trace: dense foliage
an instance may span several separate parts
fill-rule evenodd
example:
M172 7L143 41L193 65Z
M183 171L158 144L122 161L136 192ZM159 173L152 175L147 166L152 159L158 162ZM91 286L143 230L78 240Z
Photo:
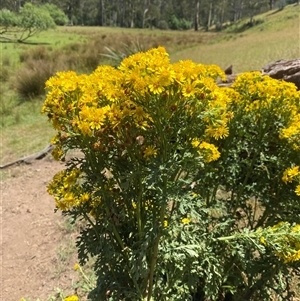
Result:
M186 29L192 26L196 29L200 27L207 29L214 24L218 29L222 29L222 24L230 22L236 22L243 18L250 18L251 22L253 21L253 16L266 11L276 9L282 9L286 4L297 3L299 4L299 0L264 0L260 1L248 0L218 0L216 1L208 0L124 0L52 0L35 0L34 4L56 4L68 17L71 25L93 25L146 28L147 27L155 27L165 29L169 28L178 29ZM0 9L6 8L12 11L18 12L25 3L33 1L25 0L14 1L12 0L2 0L0 4ZM179 22L173 22L177 19Z
M43 31L45 31L51 28L55 28L56 25L62 25L66 24L68 20L65 14L56 6L52 4L48 4L41 6L37 6L32 4L28 2L22 7L18 13L5 9L0 10L0 39L16 40L22 42L35 35Z
M48 192L54 196L57 208L76 219L84 219L89 223L82 231L77 241L80 263L84 264L90 255L97 258L94 267L98 283L90 295L91 300L269 300L274 293L281 300L290 300L293 293L289 280L299 271L300 253L300 125L300 95L293 84L278 81L256 72L245 73L239 76L232 88L221 88L215 83L218 78L224 78L223 70L213 65L207 66L186 61L171 64L168 55L162 47L125 58L118 68L100 66L90 75L78 75L74 72L61 72L47 81L48 92L43 110L58 133L52 142L56 145L53 156L62 161L70 150L81 151L66 162L66 169L55 175L48 187Z

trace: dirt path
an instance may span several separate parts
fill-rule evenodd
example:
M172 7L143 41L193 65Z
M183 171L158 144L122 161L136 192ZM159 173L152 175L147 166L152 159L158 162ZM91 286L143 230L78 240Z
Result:
M1 193L0 212L0 294L0 301L19 301L23 296L32 300L40 299L45 300L55 292L55 288L70 288L76 274L71 272L74 262L67 262L64 268L59 267L60 263L58 257L58 246L67 238L62 229L63 218L59 212L54 213L54 199L46 193L46 185L57 171L63 168L61 164L47 157L42 160L36 161L29 165L15 166L1 173L0 189Z

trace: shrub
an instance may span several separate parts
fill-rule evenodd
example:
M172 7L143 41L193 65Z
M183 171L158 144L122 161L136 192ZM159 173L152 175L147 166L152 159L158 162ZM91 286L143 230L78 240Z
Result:
M170 29L176 30L180 29L180 22L178 18L174 15L172 15L168 23Z
M64 12L54 4L48 3L42 6L50 15L54 21L56 25L62 26L67 24L69 22L68 18Z
M138 52L143 52L141 51L145 50L143 45L138 41L134 42L132 42L128 44L124 43L122 43L122 45L118 51L108 47L104 47L107 53L102 53L101 55L112 60L112 65L115 66L119 66L122 60L127 57Z
M55 28L55 23L49 13L49 12L42 8L27 2L22 8L19 16L18 17L18 25L20 28L20 34L18 39L19 43L24 41L30 37L39 33L39 32L47 30L51 28Z
M2 59L2 66L11 66L11 61L9 56L3 56Z
M179 19L174 15L172 15L170 20L169 21L169 28L175 30L186 30L191 28L192 24L192 23L184 19Z
M0 80L1 82L5 82L9 80L10 74L10 68L6 66L7 67L3 66L2 67L0 73Z
M160 20L158 23L157 28L162 29L160 30L165 30L169 29L168 23L164 20Z
M90 254L96 258L94 267L97 278L96 288L89 294L92 300L270 300L274 292L284 300L291 300L293 293L289 285L291 277L298 271L300 256L300 144L300 96L293 84L277 81L253 71L239 76L232 88L220 88L215 82L218 77L224 78L224 73L219 67L212 65L206 66L187 61L171 64L168 55L162 47L125 58L119 67L101 66L90 75L78 75L72 71L59 73L47 82L48 93L42 111L47 114L57 132L52 142L56 145L52 155L62 161L69 150L80 149L84 156L71 158L65 169L56 174L48 186L48 192L55 197L56 207L75 219L85 219L89 223L81 232L77 244L81 264L85 264Z
M17 14L6 9L1 9L0 12L0 26L2 27L1 31L1 35L2 34L6 32L8 28L16 26L18 23L18 19Z
M93 48L89 48L88 50L83 53L82 57L83 63L84 68L85 66L85 70L87 70L90 72L94 70L99 66L101 59L101 55L100 55L98 50Z
M14 87L19 95L24 99L30 99L37 96L44 95L45 93L45 84L46 80L50 78L54 74L56 70L51 62L43 60L30 60L32 61L27 61L26 65L19 70L17 72L14 82Z
M43 46L36 46L38 47L34 47L34 48L24 52L20 53L19 58L20 62L22 63L27 61L38 60L48 60L50 57L50 53L47 47Z
M186 20L187 19L180 19L180 29L185 30L191 29L192 24L191 22Z

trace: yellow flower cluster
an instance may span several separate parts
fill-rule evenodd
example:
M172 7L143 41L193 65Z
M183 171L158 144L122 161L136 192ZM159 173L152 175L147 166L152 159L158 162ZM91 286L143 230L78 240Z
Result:
M224 72L217 66L197 64L188 60L171 64L168 53L162 46L143 53L137 53L123 60L118 69L108 66L99 66L91 75L78 75L72 71L66 72L59 72L45 83L48 91L42 112L47 114L58 134L53 141L57 146L53 153L58 160L64 156L64 148L60 146L68 139L74 137L95 138L94 149L104 151L113 146L119 140L119 146L124 148L132 143L131 138L141 133L146 137L140 151L141 157L148 160L159 155L160 148L152 138L148 140L147 131L156 127L158 118L157 112L161 113L160 117L169 120L177 110L182 110L182 114L198 119L197 127L200 121L199 117L206 128L205 135L207 140L225 138L229 133L227 125L232 115L227 112L227 106L230 101L224 89L218 87L215 81L218 77L225 78ZM201 148L212 155L207 156L206 163L215 160L218 152L214 150L212 144L202 144Z
M298 105L298 112L295 108L292 112L289 122L288 126L281 131L280 136L281 139L285 139L292 145L295 150L300 150L300 102Z
M80 184L81 177L82 175L80 169L75 168L71 170L63 170L57 173L47 187L47 190L49 194L54 196L56 203L56 207L62 210L66 210L79 206L88 202L91 197L89 193L85 192Z
M100 66L90 75L77 75L74 71L60 72L46 82L47 96L42 110L49 118L58 133L51 142L56 145L52 155L58 160L64 157L66 149L71 147L92 150L101 154L110 153L110 157L131 156L135 156L137 161L147 164L155 159L160 162L161 157L167 154L165 149L170 140L161 138L167 131L172 132L175 122L178 129L172 137L179 131L186 131L182 137L187 137L186 142L181 148L188 147L206 163L218 160L221 155L216 145L218 139L223 139L229 136L229 124L234 117L236 104L258 119L265 113L270 113L282 123L279 138L284 139L295 149L300 149L300 95L293 84L278 81L262 75L258 72L248 72L239 76L231 88L220 88L216 83L217 78L225 78L224 72L217 66L198 64L188 60L170 63L169 55L162 46L143 53L137 53L123 60L120 67ZM55 197L57 207L64 210L84 204L91 199L91 194L84 192L80 182L80 173L75 177L70 171L57 175L48 189ZM74 182L68 186L69 178L74 178ZM296 189L296 193L300 196L300 184ZM166 125L170 120L169 129ZM184 129L189 125L189 130Z
M198 138L194 138L191 143L192 143L192 146L197 149L198 154L204 158L204 161L208 163L216 160L220 157L220 153L215 145L208 143L204 141L201 142Z
M290 105L295 105L299 100L299 94L295 85L284 81L279 81L268 76L261 75L261 72L245 72L237 77L237 78L231 87L242 95L241 101L246 101L246 108L248 111L252 111L264 109L271 110L278 113L284 111L288 111L291 109Z
M191 222L190 218L184 218L181 220L182 224L187 225L185 224L190 224Z
M273 247L275 253L279 258L283 259L285 263L295 262L300 260L300 224L291 225L287 222L281 222L271 227L269 227L263 230L266 233L260 237L260 242L264 245ZM260 228L257 232L258 234L262 231Z
M79 301L79 299L77 295L73 295L69 296L63 299L65 300L62 301Z
M279 139L286 139L291 144L294 149L299 150L300 148L300 92L293 83L273 79L268 76L264 76L259 72L247 72L238 76L232 87L238 94L232 94L232 100L242 105L244 111L256 114L257 119L266 113L272 114L274 121L276 117L283 122L283 127L279 134Z
M300 168L299 166L295 166L290 168L289 168L284 171L282 179L285 183L289 183L293 181L297 181L299 183L296 187L295 191L298 196L300 196Z
M290 230L290 234L285 236L285 238L282 242L286 245L286 248L282 247L281 246L281 251L277 251L276 253L280 258L284 259L284 263L299 261L300 259L300 225L296 225L291 227ZM278 231L278 230L283 222L282 222L278 225L276 225L271 228L274 232Z

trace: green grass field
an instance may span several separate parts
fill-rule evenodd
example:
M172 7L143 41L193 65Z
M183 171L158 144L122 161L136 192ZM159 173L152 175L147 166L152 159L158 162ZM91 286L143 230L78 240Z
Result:
M34 97L30 99L21 99L16 90L17 73L28 62L50 56L51 65L55 61L62 68L73 68L79 72L88 72L98 64L108 63L100 53L105 53L105 45L115 50L121 49L125 44L138 43L146 49L157 46L165 46L170 55L172 62L184 59L190 59L196 62L206 64L218 64L222 69L232 64L234 72L238 73L251 70L259 70L268 63L281 59L290 59L300 57L300 20L299 16L300 8L294 5L285 7L282 11L272 11L256 17L260 24L243 31L248 20L242 21L236 25L228 27L222 32L198 32L190 31L186 32L96 27L58 27L57 29L42 33L30 39L27 44L1 43L1 81L0 89L1 145L0 164L4 164L23 156L36 152L48 144L53 133L46 117L41 115L40 111L45 96ZM83 64L90 64L88 68L84 68ZM68 60L66 67L64 60Z

